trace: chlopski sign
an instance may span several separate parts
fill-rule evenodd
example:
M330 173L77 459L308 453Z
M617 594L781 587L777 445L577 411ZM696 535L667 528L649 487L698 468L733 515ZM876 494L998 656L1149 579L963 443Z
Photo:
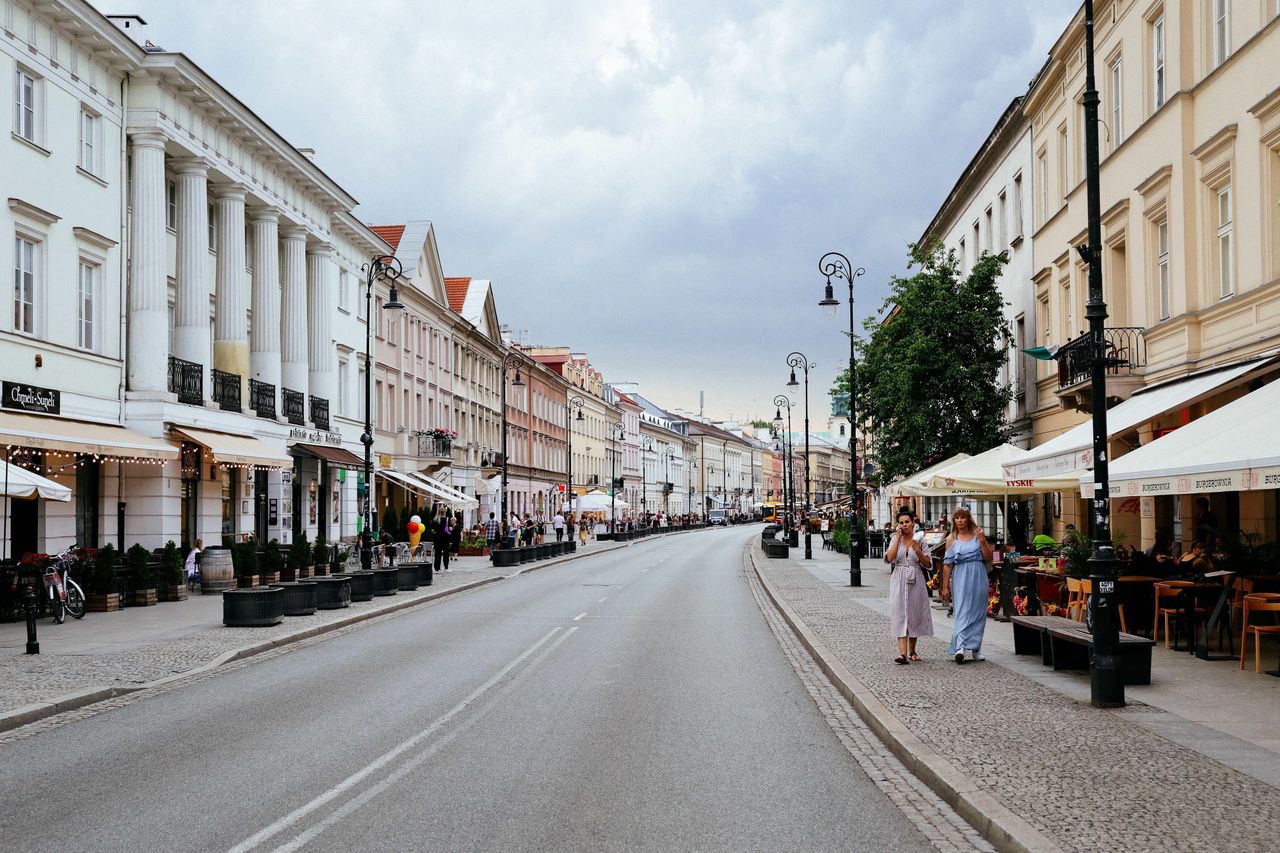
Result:
M60 414L60 391L12 382L4 381L2 387L3 395L0 404L3 408L43 414Z

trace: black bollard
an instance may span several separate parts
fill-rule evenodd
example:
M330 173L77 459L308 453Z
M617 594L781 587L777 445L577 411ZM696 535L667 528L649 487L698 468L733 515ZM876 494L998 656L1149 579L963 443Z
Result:
M28 584L26 588L25 601L27 631L26 654L39 654L40 650L37 638L36 619L37 602L33 585Z

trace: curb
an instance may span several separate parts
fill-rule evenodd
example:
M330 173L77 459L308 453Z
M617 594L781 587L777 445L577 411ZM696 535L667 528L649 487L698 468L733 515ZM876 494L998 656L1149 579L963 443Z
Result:
M781 596L756 563L757 543L752 542L745 549L753 570L772 603L816 662L862 719L909 770L963 817L999 850L1020 853L1057 853L1063 849L1006 806L917 736L837 658Z

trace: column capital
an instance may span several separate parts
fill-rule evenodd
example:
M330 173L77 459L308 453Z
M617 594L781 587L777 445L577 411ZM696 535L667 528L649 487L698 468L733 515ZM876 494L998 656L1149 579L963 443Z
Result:
M304 226L289 223L280 225L279 232L281 239L293 241L301 240L305 241L309 232Z
M237 201L244 202L247 190L242 183L228 183L215 185L213 189L214 198L219 201Z
M164 149L166 142L166 137L162 132L158 131L148 130L128 134L133 148Z
M268 205L256 206L249 211L249 220L254 223L263 222L279 222L280 212L278 208Z
M181 157L171 159L170 163L175 174L182 176L189 176L207 177L210 164L208 160L202 157Z
M334 246L330 243L321 241L314 243L308 244L307 253L310 256L323 256L332 257L335 253Z

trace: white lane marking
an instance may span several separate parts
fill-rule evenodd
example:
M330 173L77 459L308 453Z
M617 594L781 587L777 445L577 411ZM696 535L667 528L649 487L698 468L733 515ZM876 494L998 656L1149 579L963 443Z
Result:
M572 621L579 621L583 619L587 614L587 612L584 612L574 617Z
M598 603L603 603L608 600L607 599L607 595L606 597L603 597L598 600Z
M428 726L312 800L279 819L231 849L227 853L245 853L300 821L304 817L352 788L375 772L383 768L436 732L504 678L514 669L536 652L563 629L556 627L524 651L442 716Z
M287 842L275 848L273 853L291 853L303 847L329 828L357 810L430 759L441 749L463 733L491 706L499 700L505 688L492 697L472 716L464 720L452 731L444 735L417 755L407 760L387 777L337 808L325 818ZM535 667L551 654L579 628L568 629L530 663L526 671Z

